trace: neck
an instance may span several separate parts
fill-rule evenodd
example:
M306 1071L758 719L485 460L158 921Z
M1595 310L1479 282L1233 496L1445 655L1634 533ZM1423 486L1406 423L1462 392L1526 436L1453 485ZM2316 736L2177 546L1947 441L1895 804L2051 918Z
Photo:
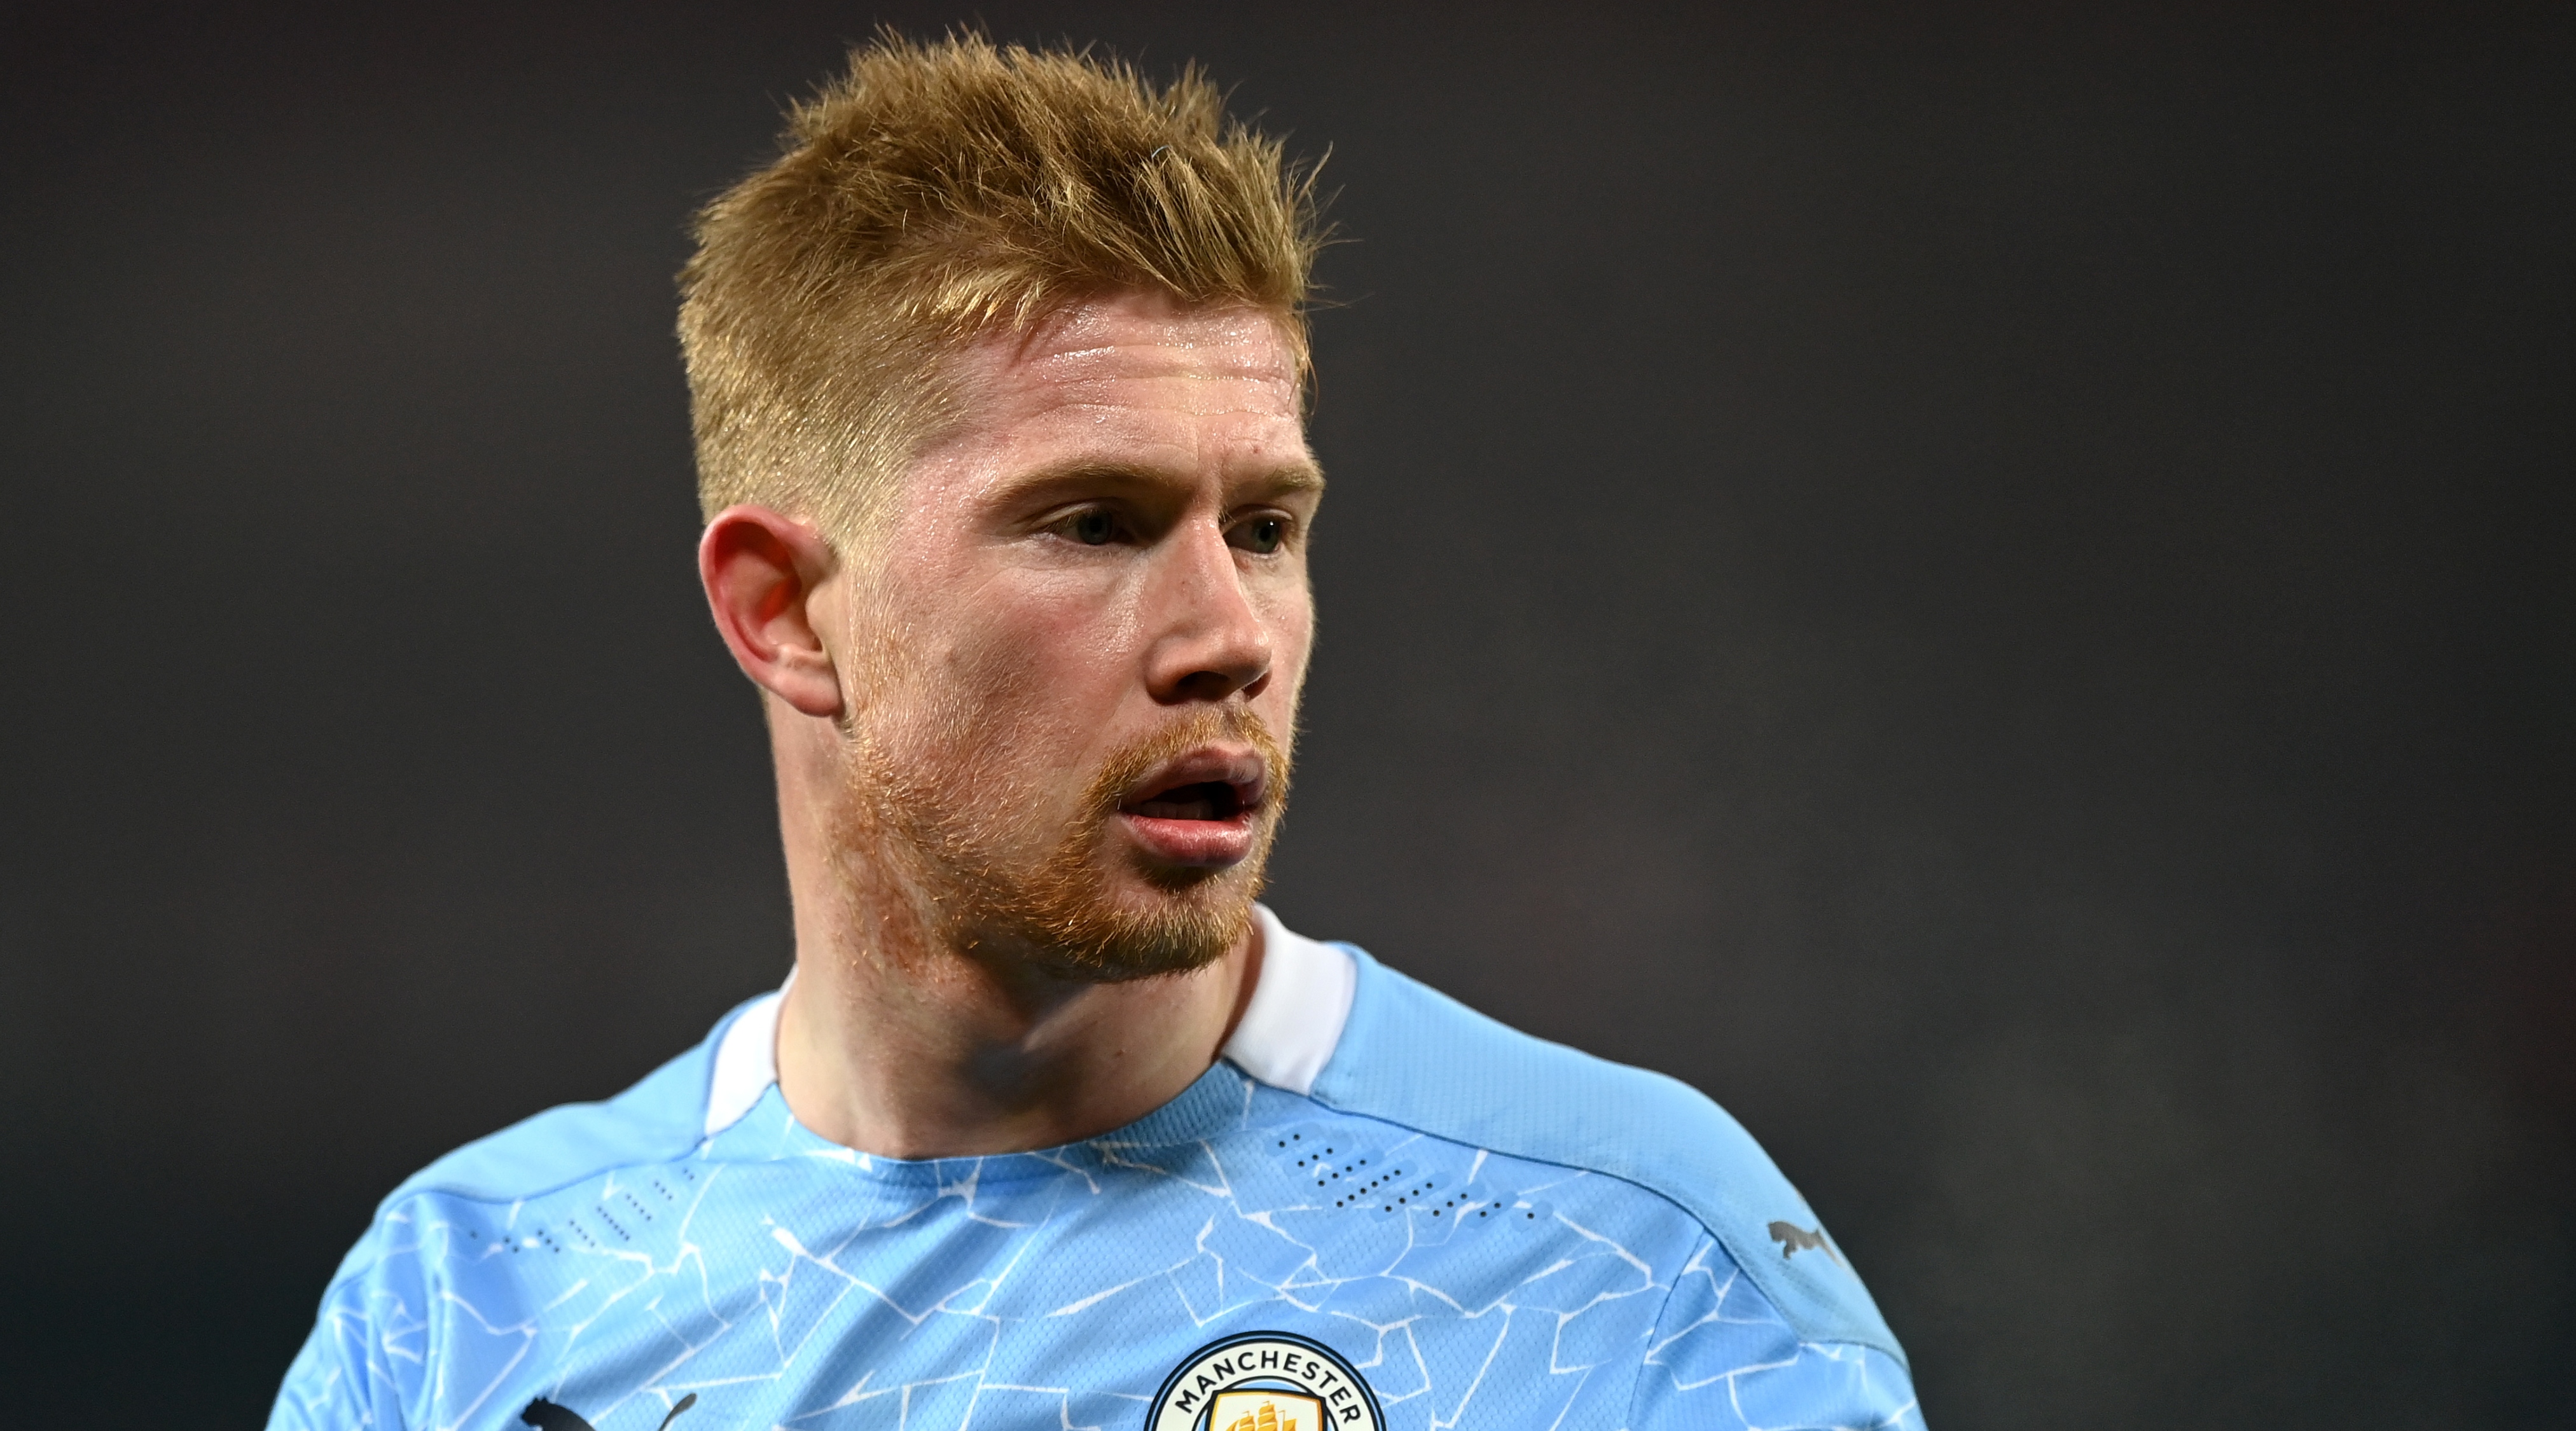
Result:
M1197 971L1117 983L1088 982L1051 973L1007 954L953 948L932 936L905 892L877 882L836 888L790 839L790 881L796 909L797 975L781 1008L776 1047L780 1091L798 1121L825 1139L874 1155L902 1159L991 1155L1060 1145L1122 1127L1176 1097L1213 1064L1257 983L1262 951L1258 920L1226 955Z

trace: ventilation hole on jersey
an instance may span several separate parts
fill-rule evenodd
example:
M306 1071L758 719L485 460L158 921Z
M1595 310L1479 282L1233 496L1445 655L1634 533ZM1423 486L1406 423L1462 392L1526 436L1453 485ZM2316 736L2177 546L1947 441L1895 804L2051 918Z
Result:
M644 1220L649 1222L653 1219L648 1209L629 1191L621 1191L621 1194Z

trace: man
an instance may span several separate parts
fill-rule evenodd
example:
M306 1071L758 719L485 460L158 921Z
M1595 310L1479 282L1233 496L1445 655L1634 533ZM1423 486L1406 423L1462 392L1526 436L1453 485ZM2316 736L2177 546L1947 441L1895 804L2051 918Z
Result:
M787 988L735 1009L701 1045L606 1104L558 1108L442 1159L396 1191L339 1273L274 1411L273 1427L848 1427L1282 1431L1920 1425L1901 1351L1816 1217L1736 1124L1685 1087L1509 1032L1347 947L1303 939L1254 902L1288 788L1289 744L1314 627L1304 556L1324 484L1303 435L1305 284L1318 233L1300 180L1194 76L1158 91L1124 68L1082 56L883 39L794 118L786 155L705 212L681 312L707 516L699 566L718 631L762 696L772 737L797 949Z

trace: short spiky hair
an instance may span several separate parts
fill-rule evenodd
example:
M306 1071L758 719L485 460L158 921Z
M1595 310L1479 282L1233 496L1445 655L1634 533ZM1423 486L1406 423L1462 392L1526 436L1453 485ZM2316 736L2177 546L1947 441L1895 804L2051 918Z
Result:
M691 390L703 512L755 501L815 522L837 545L858 534L908 458L941 425L954 398L941 379L942 357L978 335L1040 323L1095 295L1130 289L1160 290L1193 305L1247 305L1278 315L1303 367L1308 276L1319 239L1310 173L1284 163L1280 145L1226 119L1222 95L1194 68L1158 89L1125 63L1084 53L1000 47L974 34L922 45L888 32L853 53L848 73L791 111L784 156L711 203L697 218L698 251L683 272L680 332Z

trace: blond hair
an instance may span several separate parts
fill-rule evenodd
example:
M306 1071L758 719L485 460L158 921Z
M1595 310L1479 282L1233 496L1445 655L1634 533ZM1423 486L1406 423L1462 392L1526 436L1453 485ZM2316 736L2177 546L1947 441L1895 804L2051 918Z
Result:
M907 461L955 409L941 360L980 335L1038 325L1093 297L1128 289L1158 290L1193 306L1246 305L1277 316L1304 372L1308 273L1322 238L1312 201L1313 171L1286 163L1280 145L1226 118L1222 95L1194 67L1158 89L1125 62L1079 53L998 46L976 34L917 44L888 31L853 52L847 74L791 110L782 157L721 196L697 216L697 251L681 275L680 333L691 391L702 512L754 501L814 522L837 545L862 532Z

